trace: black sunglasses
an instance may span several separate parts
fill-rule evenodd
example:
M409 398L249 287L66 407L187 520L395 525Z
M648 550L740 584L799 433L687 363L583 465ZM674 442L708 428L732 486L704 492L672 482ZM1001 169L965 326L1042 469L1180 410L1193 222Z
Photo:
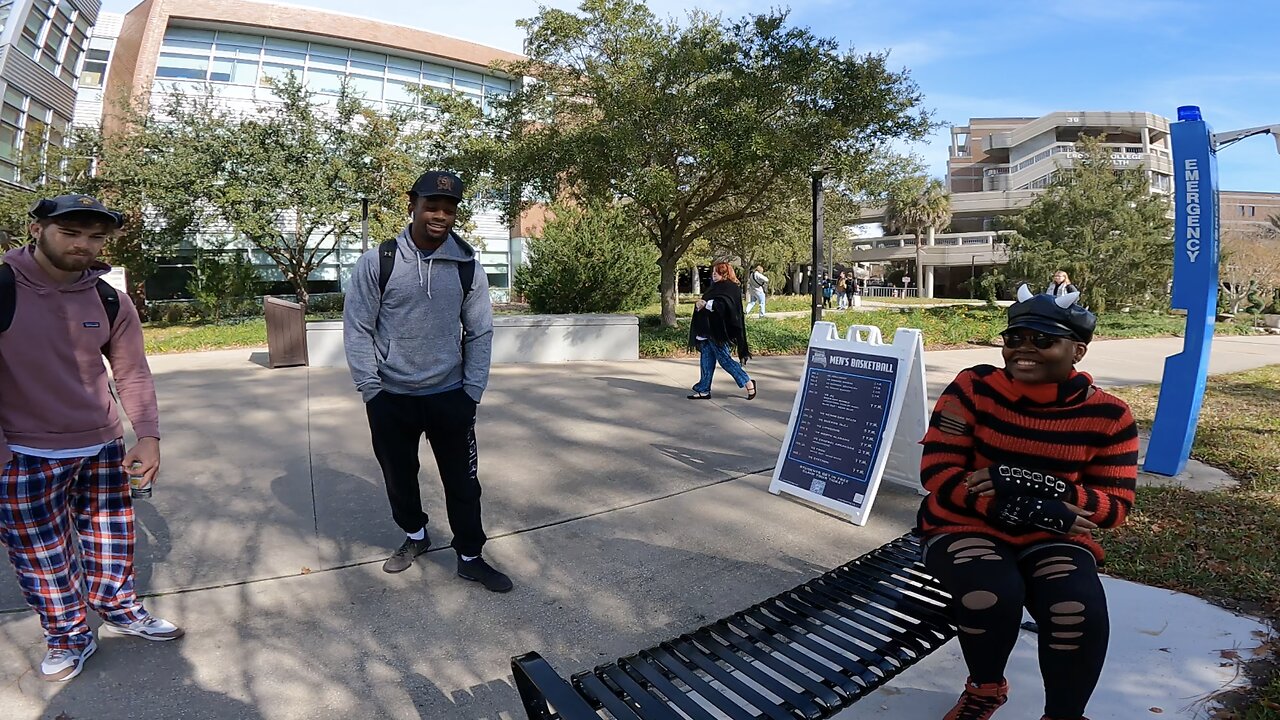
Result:
M1000 333L1006 348L1019 348L1026 342L1030 342L1036 349L1045 350L1050 348L1060 340L1069 339L1062 336L1049 335L1045 333L1039 332L1028 334L1012 331L1007 331Z

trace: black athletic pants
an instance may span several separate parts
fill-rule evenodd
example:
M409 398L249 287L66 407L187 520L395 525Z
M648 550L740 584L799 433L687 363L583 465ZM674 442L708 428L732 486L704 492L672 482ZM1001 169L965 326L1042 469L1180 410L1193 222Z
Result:
M460 555L479 556L486 539L481 520L481 489L477 474L478 467L475 433L476 405L462 389L424 396L398 395L383 391L366 404L375 455L381 467L394 520L406 533L416 532L428 524L428 517L422 507L419 485L419 443L424 434L431 446L444 489L449 524L454 535L452 546Z
M1106 600L1093 555L1085 547L1064 543L1050 543L1019 549L992 538L973 534L947 534L930 543L925 560L926 567L952 595L961 648L973 683L996 683L1003 680L1006 664L1018 637L1024 605L1039 626L1038 650L1046 697L1045 716L1073 720L1081 717L1101 674L1109 638L1109 623Z

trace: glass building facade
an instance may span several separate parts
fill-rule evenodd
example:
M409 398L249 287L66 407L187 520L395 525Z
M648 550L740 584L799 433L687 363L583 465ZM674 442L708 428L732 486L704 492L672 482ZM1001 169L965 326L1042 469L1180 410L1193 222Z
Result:
M46 146L63 143L75 109L75 88L91 29L97 18L97 3L89 0L0 0L0 44L5 45L0 72L0 182L24 185L34 180L24 176L23 169L37 165Z
M493 98L509 94L517 81L488 70L492 58L517 56L450 38L351 16L343 16L297 7L272 6L272 11L291 14L290 20L275 16L270 24L254 24L259 16L242 8L219 9L182 0L153 0L149 13L140 7L104 27L104 33L89 44L80 84L81 110L76 123L103 122L102 99L125 90L152 94L154 102L169 93L212 95L227 107L241 113L275 100L271 81L293 73L324 103L334 101L347 77L353 90L376 110L416 106L419 102L411 88L419 86L457 93L486 109ZM479 206L472 216L473 228L466 238L476 246L495 299L504 300L511 286L513 246L518 257L520 242L511 240L511 231L496 209ZM156 287L148 289L152 297L180 296L197 248L224 244L232 233L229 227L206 227L176 257L163 260ZM312 292L341 291L362 250L359 236L341 238L327 261L311 277ZM267 280L283 280L270 258L255 249L241 247ZM369 238L371 247L386 238Z

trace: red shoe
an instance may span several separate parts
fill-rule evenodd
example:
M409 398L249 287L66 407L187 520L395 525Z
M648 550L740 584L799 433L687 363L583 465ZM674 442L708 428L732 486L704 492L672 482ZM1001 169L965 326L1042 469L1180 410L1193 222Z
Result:
M1007 701L1008 691L1008 682L1003 680L999 683L976 684L969 680L965 684L964 691L953 708L944 716L943 720L987 720L992 717L995 711Z

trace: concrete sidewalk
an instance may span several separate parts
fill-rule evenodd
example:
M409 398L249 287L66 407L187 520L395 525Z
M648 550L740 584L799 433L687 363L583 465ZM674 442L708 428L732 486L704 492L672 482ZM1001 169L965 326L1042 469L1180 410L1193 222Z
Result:
M883 486L868 526L861 528L766 492L802 367L802 358L759 358L748 365L761 396L749 403L719 374L712 402L688 403L682 398L698 374L695 360L497 367L479 413L479 443L490 558L516 579L515 593L497 597L453 577L450 550L433 551L400 576L383 575L378 565L402 537L390 520L361 405L344 370L264 369L261 352L231 351L153 358L165 427L164 470L153 501L139 504L138 577L153 610L186 626L189 637L167 646L108 636L80 678L62 687L41 683L31 670L44 652L40 631L9 572L0 573L0 702L5 718L346 718L522 718L506 665L510 655L536 648L566 673L635 650L777 593L897 536L911 527L919 496L907 489ZM1104 386L1158 381L1164 356L1181 348L1179 340L1097 342L1082 365ZM1222 338L1215 343L1213 371L1226 372L1280 361L1280 337ZM964 366L1000 360L995 348L927 353L929 391L936 393ZM433 459L423 446L424 497L438 548L449 542ZM1230 680L1200 649L1179 656L1196 687ZM1229 626L1230 614L1194 601L1185 601L1229 642L1247 643L1251 636ZM948 665L944 671L905 674L904 682L934 681L957 692L964 677ZM1143 596L1131 601L1153 619L1186 608ZM1094 707L1093 719L1121 716Z

